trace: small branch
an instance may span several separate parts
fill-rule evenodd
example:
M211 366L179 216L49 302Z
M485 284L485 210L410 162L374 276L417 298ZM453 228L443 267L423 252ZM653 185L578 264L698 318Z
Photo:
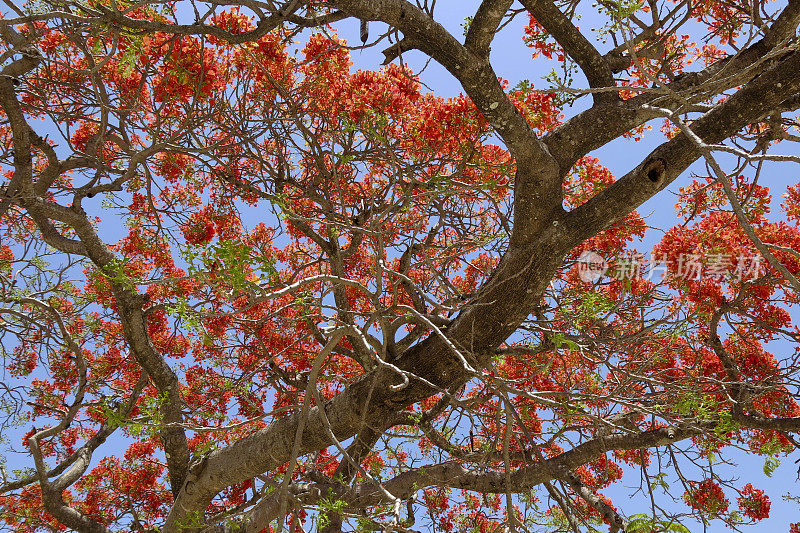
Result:
M578 64L585 74L591 88L595 89L615 86L612 70L604 58L597 50L560 10L551 0L520 0L524 6ZM601 103L619 100L618 93L609 92L593 93L596 103Z
M670 110L658 109L658 111L668 117L695 146L715 173L717 181L722 185L741 228L764 258L791 284L795 291L800 292L800 282L770 251L763 241L758 237L730 183L728 176L724 171L713 155L711 146L704 143L702 139L678 116Z

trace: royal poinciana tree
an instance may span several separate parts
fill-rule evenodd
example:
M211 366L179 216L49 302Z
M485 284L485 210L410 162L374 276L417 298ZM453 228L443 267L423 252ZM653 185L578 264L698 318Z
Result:
M769 493L720 467L734 449L763 457L746 463L770 471L799 445L798 330L790 313L800 294L800 187L775 178L796 171L800 90L800 1L770 2L483 0L457 32L446 31L447 9L401 0L138 2L108 0L38 0L22 6L5 1L0 79L0 330L5 368L2 385L4 453L0 506L5 529L16 531L419 531L681 531L686 527L749 525L770 515ZM519 72L548 61L557 68L546 80L501 80L489 60L493 39L511 23L530 48ZM423 58L440 64L463 88L463 96L445 99L430 93L404 62ZM642 256L648 223L635 209L655 196L679 210L650 255ZM359 28L366 45L381 47L386 63L357 71L336 28ZM627 137L624 175L614 176L590 152ZM604 495L623 475L640 493L633 501Z

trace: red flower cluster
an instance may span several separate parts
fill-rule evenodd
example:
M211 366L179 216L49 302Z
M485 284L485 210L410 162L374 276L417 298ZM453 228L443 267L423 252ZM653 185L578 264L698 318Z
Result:
M701 482L690 482L691 489L684 494L684 501L691 507L708 514L718 516L726 512L729 506L729 501L725 496L723 489L714 481L708 479Z
M769 517L771 503L769 498L762 490L754 488L749 482L742 490L739 497L737 497L737 503L743 514L755 521L761 520Z

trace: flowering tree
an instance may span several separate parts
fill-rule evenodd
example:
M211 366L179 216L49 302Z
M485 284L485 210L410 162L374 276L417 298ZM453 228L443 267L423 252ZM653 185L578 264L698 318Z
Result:
M767 474L798 445L798 330L789 312L800 296L800 186L777 183L773 162L800 163L789 147L799 140L800 53L795 49L800 3L601 0L590 7L578 2L483 0L465 23L464 36L447 32L432 2L393 0L134 2L123 0L37 0L22 7L5 1L0 80L0 331L5 368L2 385L4 452L0 501L5 528L15 531L410 531L577 531L608 526L611 531L686 531L685 523L750 524L769 516L770 499L763 489L725 477L717 465L734 448L765 457ZM499 80L488 57L494 37L513 19L523 20L533 60L557 66L542 86ZM637 248L648 225L636 209L678 180L678 224L665 232L648 259ZM463 87L464 95L446 100L426 91L402 59L421 55L442 65ZM382 46L386 67L353 72L349 49L334 29L360 20L363 46ZM590 152L620 138L630 138L630 170L616 178ZM633 508L602 493L627 472L641 480L642 501ZM684 177L695 161L705 161L709 176ZM597 31L576 27L580 14L597 23ZM774 215L770 185L785 199ZM654 151L633 142L646 135Z

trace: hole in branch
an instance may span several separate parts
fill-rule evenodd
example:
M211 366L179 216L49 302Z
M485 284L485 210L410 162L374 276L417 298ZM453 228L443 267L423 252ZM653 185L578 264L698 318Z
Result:
M647 177L651 182L656 183L661 179L665 171L666 167L665 161L660 158L649 161L646 165L644 170Z

